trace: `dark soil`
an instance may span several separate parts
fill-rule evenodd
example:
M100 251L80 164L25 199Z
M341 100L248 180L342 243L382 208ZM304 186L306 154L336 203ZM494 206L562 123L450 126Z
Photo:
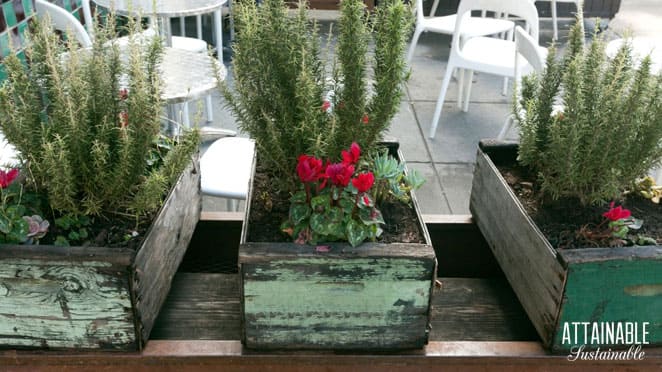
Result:
M280 230L281 223L287 219L290 205L288 193L275 190L275 183L270 180L267 174L261 171L258 166L255 176L253 187L253 195L250 207L248 242L290 242L291 238ZM379 207L387 224L381 228L385 231L377 241L383 243L425 243L424 236L420 229L415 211L412 207L399 201L382 203Z
M526 169L518 166L498 166L500 172L540 230L554 247L562 249L612 246L621 244L613 239L601 239L590 232L604 231L605 223L602 214L610 209L608 203L602 205L582 207L576 199L562 199L555 201L543 200L536 182L536 177ZM633 194L624 200L616 201L616 205L621 205L625 208L630 210L633 216L644 221L642 228L635 231L631 229L629 238L635 239L637 234L647 236L657 240L658 244L662 244L662 204L656 204L642 197Z
M90 224L84 227L88 234L88 238L77 241L69 240L70 246L84 246L118 248L125 248L134 250L138 250L147 233L147 231L156 213L153 215L141 218L137 226L135 218L125 218L103 219L98 217L92 220ZM63 231L53 223L54 218L49 218L50 225L48 234L40 240L40 244L54 244L56 237L60 235L67 237L68 231Z

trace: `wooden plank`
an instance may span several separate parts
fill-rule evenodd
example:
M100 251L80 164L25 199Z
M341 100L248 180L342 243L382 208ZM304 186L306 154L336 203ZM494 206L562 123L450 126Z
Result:
M580 331L577 339L572 336L563 340L563 331L567 324L567 330L571 329L573 322L586 322L592 325L601 323L624 327L626 322L637 331L640 343L644 342L643 327L646 322L646 342L651 346L662 346L662 247L630 248L613 249L615 254L611 259L575 260L569 262L568 275L562 308L553 346L554 351L566 351L575 346L586 344L591 345L593 332ZM632 340L613 339L596 340L600 347L618 346L622 348L636 342ZM603 249L603 255L611 255L611 249ZM639 249L643 250L639 256L634 252ZM598 336L608 332L599 331ZM650 256L653 251L658 253ZM588 255L595 255L595 251Z
M538 340L538 336L505 279L501 278L480 279L476 278L440 278L441 287L436 289L432 299L432 331L429 338L434 341L491 341L515 341ZM151 335L152 339L199 339L238 340L240 335L240 317L238 276L234 274L178 273L174 280L172 289Z
M241 273L243 285L243 316L245 323L245 345L255 348L318 349L323 348L368 350L373 349L401 349L422 347L427 342L428 336L430 295L436 264L433 253L430 257L388 257L385 253L364 257L320 257L273 258L271 262L241 263Z
M433 303L431 340L444 341L538 341L539 337L505 278L491 278L487 279L473 278L438 278L441 285L435 292Z
M331 259L339 259L369 257L395 257L429 259L434 259L434 252L429 245L406 243L393 243L387 244L367 242L357 247L352 247L347 243L324 243L330 251L321 253L316 251L316 247L314 246L291 243L260 243L248 242L243 244L239 251L239 264L263 263L267 263L271 261L275 258L281 259L309 257L314 258L324 257Z
M400 371L407 372L430 370L494 371L532 372L541 371L619 371L623 370L642 371L659 371L662 366L662 349L647 349L644 361L594 361L568 362L565 356L554 356L546 353L538 342L432 342L422 351L382 355L367 354L299 353L255 353L244 350L238 341L154 341L150 342L141 354L118 353L65 355L50 353L0 352L0 364L12 371L48 372L69 371L127 371L131 372L148 371L160 372L173 371L227 371L236 372L262 370L268 371L299 372L361 371L366 372Z
M0 257L0 345L12 347L33 347L59 349L63 348L136 350L137 345L128 279L129 273L128 258L119 252L117 261L122 263L105 261L93 255L72 257L63 253L57 260L51 248L47 257L30 257L29 253L18 254L14 257ZM63 247L62 252L73 251Z
M237 274L196 273L178 273L173 282L171 291L152 332L151 339L195 339L238 340L240 336L240 315L239 282Z
M136 316L140 327L138 331L141 337L141 345L146 342L162 305L166 298L175 274L190 241L200 216L201 206L199 161L197 153L190 165L186 168L173 188L147 234L141 249L137 253L135 261L135 268L132 284L135 295Z
M558 261L555 252L533 223L488 156L479 148L470 201L470 208L475 220L514 290L545 344L551 344L563 291L565 270Z

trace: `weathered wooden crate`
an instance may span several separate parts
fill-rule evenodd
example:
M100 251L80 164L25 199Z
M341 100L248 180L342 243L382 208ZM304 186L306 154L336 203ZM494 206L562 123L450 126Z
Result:
M640 341L643 323L648 323L647 328L649 345L662 345L662 246L612 248L554 249L533 222L499 172L495 164L513 164L517 154L517 146L483 142L478 151L470 202L470 209L477 224L546 347L558 352L571 350L584 344L583 328L576 343L573 322L603 323L607 324L634 323L639 327ZM563 330L567 323L571 328L571 343L563 340ZM625 344L590 345L591 333L586 346L629 347Z
M13 348L140 350L146 342L160 309L170 289L171 283L188 245L200 215L201 206L199 165L196 157L177 181L149 229L139 250L97 247L73 247L0 245L0 348Z
M436 260L427 228L423 225L416 197L412 194L413 203L419 218L420 228L425 238L425 244L393 244L365 243L355 248L346 243L330 243L330 252L320 253L312 246L289 243L252 243L248 236L249 206L246 211L239 250L241 293L242 341L246 347L260 349L340 349L379 350L420 348L427 344L430 328L431 297L436 275ZM247 205L251 202L251 191Z

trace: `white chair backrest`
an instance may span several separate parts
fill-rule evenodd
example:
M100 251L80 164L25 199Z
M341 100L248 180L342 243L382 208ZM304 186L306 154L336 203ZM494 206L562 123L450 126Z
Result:
M545 66L545 59L537 42L520 26L516 26L515 31L515 46L516 44L515 69L514 74L516 83L521 80L521 67L519 63L520 55L531 65L534 71L541 73Z
M476 10L493 12L497 14L503 14L518 17L524 20L529 31L536 43L539 37L539 19L536 7L531 0L461 0L457 14L457 18L454 35L461 35L462 22L471 15L471 11ZM460 37L453 37L452 46L452 50L458 53L460 45Z
M43 0L35 0L35 8L37 16L41 18L48 15L55 29L63 31L70 31L83 48L92 47L92 42L90 37L82 24L71 14L64 9L56 5Z

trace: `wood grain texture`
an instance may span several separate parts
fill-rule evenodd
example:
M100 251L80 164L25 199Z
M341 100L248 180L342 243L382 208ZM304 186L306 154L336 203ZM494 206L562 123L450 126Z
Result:
M0 257L0 345L4 347L104 349L135 350L137 345L128 279L129 265L104 260L92 254L70 257L68 253L81 250L61 247L48 247L50 251L60 248L61 254L51 254L46 257L30 257L29 252L15 252L15 257ZM127 261L128 253L119 249L115 254L119 258L113 261Z
M243 286L243 314L245 325L245 343L248 348L341 349L401 349L422 347L428 340L430 294L436 267L434 258L425 259L388 256L382 252L371 257L324 257L274 258L271 262L259 263L240 263Z
M536 332L508 284L505 278L438 278L443 285L435 290L432 300L432 308L430 341L520 341L539 340ZM217 340L239 340L240 334L239 278L236 274L178 273L174 280L171 291L151 335L151 340L190 340L194 339Z
M553 351L564 352L585 343L584 332L580 332L578 344L574 338L563 340L563 328L565 324L574 322L635 323L641 338L643 331L643 324L647 323L647 347L662 346L662 247L632 247L628 248L606 248L584 249L580 252L560 251L568 263L568 275L562 307L553 345ZM601 346L614 346L623 348L624 341L606 342ZM586 335L590 341L593 332Z
M199 217L200 209L199 174L196 160L180 178L161 209L138 252L120 248L33 246L0 246L0 347L7 348L92 349L107 350L138 350L146 341L154 321L170 287L170 283L185 251Z
M374 350L419 348L426 344L429 336L430 305L437 268L436 259L429 234L423 222L415 195L410 194L425 244L384 244L367 242L355 248L346 243L329 243L330 252L317 253L314 247L287 243L253 243L248 236L253 185L251 181L239 249L242 339L246 347L260 349L353 349ZM404 161L397 143L384 143L391 153ZM255 174L256 156L252 164L252 174Z
M556 253L531 220L488 156L480 148L478 151L470 201L470 209L477 224L491 248L504 273L545 344L549 346L552 341L563 292L566 271L556 257Z
M196 153L194 159L184 171L170 193L147 234L144 242L136 256L132 283L135 294L136 315L138 319L141 347L148 339L150 333L160 309L168 294L172 281L184 255L200 217L201 203L199 160Z

